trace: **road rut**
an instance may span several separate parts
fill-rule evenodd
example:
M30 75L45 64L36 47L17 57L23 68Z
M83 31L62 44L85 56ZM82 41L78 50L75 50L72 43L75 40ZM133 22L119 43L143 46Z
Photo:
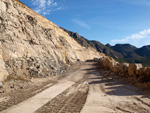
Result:
M3 113L24 113L21 109L26 111L26 113L150 113L150 97L149 99L147 95L140 94L138 89L132 86L124 84L110 76L103 70L98 69L96 63L92 62L84 62L86 63L82 63L78 69L72 72L68 72L63 79L59 80L59 82L49 87L49 88L25 101L2 112ZM31 100L34 99L34 102L41 103L37 105L36 104L32 105L29 100ZM23 105L27 107L23 107L20 105ZM32 108L33 107L34 110L31 110ZM14 112L13 110L18 110ZM39 98L34 98L37 97Z

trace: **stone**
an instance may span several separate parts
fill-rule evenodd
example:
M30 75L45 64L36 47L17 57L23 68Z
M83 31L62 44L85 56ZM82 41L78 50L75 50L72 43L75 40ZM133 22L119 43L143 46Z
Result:
M0 88L3 88L3 84L4 83L0 82Z
M4 90L0 90L0 93L4 93L5 91Z
M111 70L112 71L116 73L120 72L119 71L119 63L115 61L111 61L109 64L109 66Z
M105 66L103 64L105 57L101 57L98 62L102 68L103 67Z
M129 63L122 63L121 65L120 63L119 70L120 72L124 74L128 72Z
M129 64L128 73L130 76L134 76L138 75L139 71L138 71L141 67L142 69L142 64Z
M10 88L14 88L15 86L16 85L11 85Z
M143 64L137 64L136 67L136 75L139 75L139 70L144 67L141 65Z
M139 75L140 75L138 81L140 83L149 83L150 81L150 67L143 67L145 68L140 68Z
M105 67L109 67L109 62L110 64L111 59L107 57L105 57L103 61L103 66Z

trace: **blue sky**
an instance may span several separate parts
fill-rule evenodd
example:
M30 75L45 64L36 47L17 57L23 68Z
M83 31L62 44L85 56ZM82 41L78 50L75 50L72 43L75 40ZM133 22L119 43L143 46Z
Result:
M90 40L95 40L99 41L104 44L109 43L113 45L117 43L129 43L138 47L140 47L144 45L150 45L150 0L19 0L21 1L34 10L59 26L63 27L69 30L74 32L78 32L81 35Z

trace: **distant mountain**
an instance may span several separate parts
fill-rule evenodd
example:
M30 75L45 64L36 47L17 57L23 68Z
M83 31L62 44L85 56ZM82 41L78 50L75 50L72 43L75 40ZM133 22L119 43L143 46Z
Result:
M117 45L113 46L107 45L107 47L109 46L109 48L113 49L113 50L118 52L121 53L122 57L123 55L123 59L121 58L116 59L121 62L137 63L141 63L145 66L150 66L150 45L141 47L142 48L136 48L135 46L128 44L115 44Z
M96 49L98 51L114 58L118 59L119 58L123 58L123 56L119 53L108 47L97 41L91 40L93 41L88 40L82 36L81 36L77 33L75 33L71 31L69 31L61 27L65 32L66 32L75 40L81 45L85 47L92 47Z
M117 44L113 46L109 44L104 45L101 43L97 41L91 40L93 41L88 40L82 36L81 36L77 33L75 33L71 31L69 31L61 27L61 29L62 29L66 32L75 40L81 45L85 47L92 47L96 49L98 51L105 54L105 55L110 56L121 62L140 63L146 64L145 65L145 66L149 65L150 67L150 45L141 47L142 48L138 48L132 45L128 44Z
M133 53L137 48L136 47L129 44L117 44L114 46L109 47L115 51L119 52L120 53L125 57L126 57Z
M150 45L146 46L143 46L143 47L136 50L134 51L139 55L145 57L150 57Z
M116 51L122 54L124 58L130 58L134 59L145 58L149 58L150 56L150 45L141 47L142 48L138 48L132 45L128 44L117 44L114 46L110 46L110 48L114 50L115 51Z
M113 47L108 43L104 46L107 46L109 48Z

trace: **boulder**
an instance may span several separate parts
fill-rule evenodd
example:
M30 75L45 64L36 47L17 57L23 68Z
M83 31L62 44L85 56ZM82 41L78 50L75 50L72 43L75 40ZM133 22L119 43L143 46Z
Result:
M109 67L109 65L111 61L112 60L108 57L105 57L104 61L103 62L103 66L105 67Z
M129 64L128 73L131 77L132 76L138 75L140 67L141 68L142 68L142 64Z
M141 68L139 71L139 76L140 74L138 81L140 83L146 83L150 82L150 68L148 67L149 68L144 67L146 68Z
M102 58L100 58L98 62L99 62L100 66L103 66L104 58L103 56Z
M121 65L120 63L119 70L122 74L129 72L128 71L129 63L122 63Z
M116 73L120 72L119 71L119 63L113 60L109 63L109 67L111 70L112 71Z
M139 72L140 68L144 67L141 65L143 64L136 64L136 75L139 75Z

